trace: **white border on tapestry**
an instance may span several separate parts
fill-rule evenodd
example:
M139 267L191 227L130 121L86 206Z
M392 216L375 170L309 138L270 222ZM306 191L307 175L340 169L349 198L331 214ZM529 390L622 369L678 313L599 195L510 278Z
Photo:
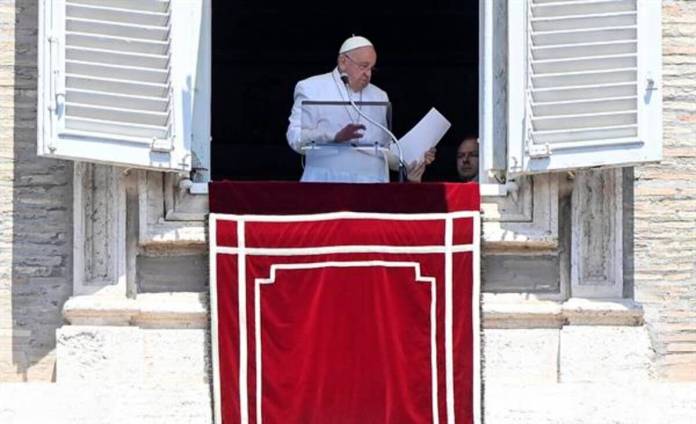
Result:
M274 284L277 276L277 270L315 269L331 267L349 268L354 267L373 267L378 266L392 268L400 268L409 267L414 269L416 282L430 283L431 291L430 318L431 347L431 370L432 408L433 424L439 424L437 355L437 330L436 313L437 309L436 282L435 277L422 276L420 263L414 262L373 260L369 261L334 261L299 263L271 264L269 278L256 278L254 286L255 290L255 322L256 370L256 392L257 423L262 423L262 367L261 316L260 293L260 284Z
M214 414L216 423L221 424L221 399L220 390L217 294L217 276L215 271L217 262L217 254L225 254L238 255L244 258L248 255L281 255L285 256L336 253L445 253L445 288L446 292L445 307L445 350L447 423L454 422L453 354L452 349L452 253L472 252L472 322L473 366L473 409L474 423L481 423L480 328L479 298L480 294L480 213L476 211L459 211L448 213L418 214L394 214L347 212L339 212L309 215L239 215L210 213L210 256L211 332L213 355L213 376ZM336 219L358 219L435 221L440 220L445 221L445 246L388 246L360 245L302 248L248 248L244 246L244 222L306 222ZM246 328L240 327L240 412L243 424L248 422L248 395L245 384L247 372L246 355L243 368L241 346L248 346L247 341ZM237 221L238 243L237 248L217 246L216 233L217 221ZM454 219L472 218L473 239L471 244L454 245L452 238ZM246 274L245 261L238 261L238 277ZM240 322L246 319L246 309L239 300ZM246 299L246 283L239 290L241 299ZM257 411L259 422L261 413Z

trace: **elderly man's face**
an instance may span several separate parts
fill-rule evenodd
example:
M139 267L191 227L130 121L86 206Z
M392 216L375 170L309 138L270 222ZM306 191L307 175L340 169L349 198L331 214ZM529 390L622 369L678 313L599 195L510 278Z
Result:
M347 74L349 81L349 85L353 91L359 91L366 87L370 81L373 69L377 59L377 55L375 49L370 46L365 46L347 52L339 56L339 70Z
M461 180L466 182L474 180L478 176L479 164L478 156L479 150L478 142L474 139L465 139L460 145L457 152L457 171Z

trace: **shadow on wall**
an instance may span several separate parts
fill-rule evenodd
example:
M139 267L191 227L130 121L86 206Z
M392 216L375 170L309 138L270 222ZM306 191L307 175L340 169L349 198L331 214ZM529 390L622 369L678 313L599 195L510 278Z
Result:
M11 363L1 360L0 381L55 381L55 330L63 324L61 309L72 292L72 162L38 158L36 152L37 113L37 44L38 2L33 0L15 0L14 111L13 159L11 269L10 275L12 340ZM0 351L8 349L3 346Z

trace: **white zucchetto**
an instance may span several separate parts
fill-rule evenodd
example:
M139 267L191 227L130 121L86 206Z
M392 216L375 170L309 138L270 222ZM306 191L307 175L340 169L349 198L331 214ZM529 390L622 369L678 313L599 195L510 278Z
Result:
M339 50L339 55L355 49L362 47L369 46L374 47L372 43L366 38L361 36L357 36L353 35L344 41Z

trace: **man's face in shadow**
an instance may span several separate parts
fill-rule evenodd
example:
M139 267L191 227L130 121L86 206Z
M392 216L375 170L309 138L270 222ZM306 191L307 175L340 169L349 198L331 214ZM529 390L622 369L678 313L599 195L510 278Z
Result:
M467 182L476 180L478 175L479 165L479 146L477 140L472 138L467 138L461 142L457 151L457 156L456 160L457 170L460 180Z

